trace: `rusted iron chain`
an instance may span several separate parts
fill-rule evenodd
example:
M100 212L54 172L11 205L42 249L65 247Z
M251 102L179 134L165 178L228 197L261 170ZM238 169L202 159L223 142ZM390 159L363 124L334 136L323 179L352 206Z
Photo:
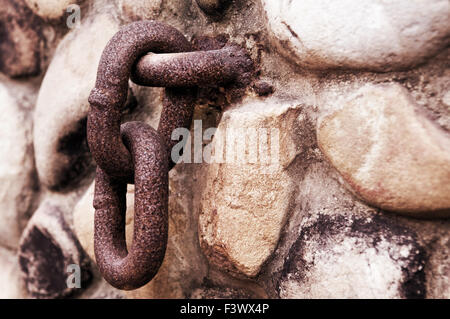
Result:
M240 61L245 61L244 51L236 46L227 46L219 50L199 51L171 54L149 54L141 58L137 63L131 77L133 82L140 85L170 87L191 87L225 83L237 78L243 68L236 64ZM169 77L163 73L168 69L172 70L172 75Z
M103 52L98 69L96 84L89 97L90 109L88 116L87 136L90 149L98 166L94 198L95 216L94 244L96 260L101 273L110 284L120 289L135 289L149 282L157 272L163 260L167 243L168 221L168 172L174 164L170 157L170 152L176 141L171 140L172 131L177 128L189 128L192 120L196 86L231 81L251 67L251 62L243 50L236 46L227 46L219 50L189 52L193 48L180 32L170 26L154 21L141 21L125 26L110 40ZM126 100L130 75L132 80L141 85L166 87L159 127L156 131L144 122L130 122L121 125L121 110ZM135 183L135 210L133 240L130 251L127 251L125 236L126 190L127 183Z

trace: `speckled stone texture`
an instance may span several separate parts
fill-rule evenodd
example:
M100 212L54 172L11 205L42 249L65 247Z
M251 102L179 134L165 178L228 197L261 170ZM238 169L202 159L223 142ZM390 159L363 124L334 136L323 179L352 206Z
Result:
M0 98L4 106L1 140L7 155L0 158L0 257L2 297L53 298L445 298L450 298L450 236L448 170L450 131L450 63L448 1L314 0L181 1L177 0L88 0L80 1L0 0L0 89ZM116 102L114 117L114 144L128 153L120 137L120 124L139 121L157 131L160 120L192 109L192 121L190 140L184 154L194 163L178 163L167 174L167 244L164 258L153 280L138 289L125 291L114 288L101 276L94 253L94 161L83 133L89 107L88 96L94 85L102 50L119 29L143 20L155 20L155 31L161 23L177 30L170 41L184 38L185 50L210 50L198 61L199 53L147 52L144 46L137 57L132 49L123 50L121 63L104 64L105 71L121 76L117 83L110 73L103 84L121 90ZM222 142L220 138L229 129L242 139L241 129L276 128L279 133L279 163L267 166L256 163L211 163L194 161ZM143 198L140 190L129 184L121 190L122 245L132 249L134 228L145 225L135 220L135 198ZM67 274L59 269L67 262L80 263L89 275L79 289L66 287ZM81 6L81 26L68 29L64 7L71 2ZM130 154L124 153L124 164L116 169L125 177L132 171ZM136 35L122 34L128 45L149 35L144 31ZM176 86L190 81L201 85L185 93ZM229 72L229 58L235 58L239 72ZM164 134L164 144L177 143ZM120 155L106 152L105 161ZM251 71L246 70L250 59L255 64ZM203 71L214 62L213 72ZM169 133L173 124L161 129ZM212 138L210 128L218 128ZM164 70L174 68L172 75Z
M43 48L42 21L32 13L22 0L13 1L3 0L0 3L0 37L2 40L0 43L0 72L12 77L33 76L39 74L41 70L41 51Z

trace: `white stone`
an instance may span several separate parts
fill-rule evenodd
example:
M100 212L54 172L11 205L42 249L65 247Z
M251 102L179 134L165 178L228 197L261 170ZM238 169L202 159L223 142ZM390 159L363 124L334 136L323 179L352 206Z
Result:
M44 18L52 19L56 19L62 16L66 11L69 5L79 2L79 0L25 0L30 9L31 9L38 15Z
M0 299L14 299L25 298L26 294L22 282L21 284L21 279L18 262L18 259L15 253L4 248L0 247L0 288Z
M36 156L36 163L40 179L43 184L50 187L57 186L72 168L74 157L83 155L79 149L70 154L59 152L61 138L71 133L80 130L79 124L86 116L89 108L88 97L94 86L100 57L106 44L118 29L118 24L107 15L97 15L93 21L88 21L79 28L68 34L59 45L43 80L37 101L35 115L34 144Z
M448 0L399 0L393 1L371 0L296 0L263 0L264 5L273 39L280 51L300 66L315 69L344 68L383 71L400 69L416 65L436 53L447 44L450 33L450 25L449 21L450 5Z
M399 212L416 216L431 217L449 217L450 211L450 137L422 114L406 90L399 85L392 84L380 85L371 85L367 85L335 102L340 108L331 114L322 118L318 130L318 143L322 151L357 195L369 203L386 210Z
M17 247L21 233L30 212L29 211L34 192L33 177L34 170L32 146L32 123L30 118L26 111L11 94L6 86L0 83L0 104L2 108L0 115L0 150L1 150L0 163L0 245L11 247Z

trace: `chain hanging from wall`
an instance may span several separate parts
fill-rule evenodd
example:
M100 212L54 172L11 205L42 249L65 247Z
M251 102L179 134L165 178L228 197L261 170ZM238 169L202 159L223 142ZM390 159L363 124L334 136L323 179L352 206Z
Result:
M106 280L116 288L128 290L135 289L147 283L155 276L164 258L168 234L168 172L175 164L170 157L171 149L178 141L171 139L172 131L177 128L189 128L192 120L197 86L226 83L235 80L243 71L252 68L252 63L245 51L236 45L226 45L219 50L194 51L190 42L176 29L163 23L155 21L140 21L125 26L110 40L104 50L99 64L96 83L89 97L90 108L88 116L87 133L89 147L97 165L94 197L95 219L94 244L96 261L100 271ZM121 125L121 111L125 104L130 76L132 81L139 85L165 87L162 112L157 130L142 122L128 122ZM135 184L135 204L133 240L128 252L125 237L126 189L128 183Z

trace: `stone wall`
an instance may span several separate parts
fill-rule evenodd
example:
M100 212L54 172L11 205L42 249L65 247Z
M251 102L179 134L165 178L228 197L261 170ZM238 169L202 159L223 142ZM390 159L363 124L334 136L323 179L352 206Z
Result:
M0 0L0 150L0 298L425 298L450 298L450 6L448 0L400 0L389 2L378 0L236 0L232 1L120 0L49 1L39 0ZM165 259L156 277L144 287L123 293L104 282L96 267L93 246L93 183L95 166L86 142L87 97L94 85L100 55L108 40L126 23L152 18L170 24L194 42L217 41L237 44L246 49L256 65L251 84L238 92L228 87L199 88L194 118L201 121L203 131L210 127L218 127L213 139L204 142L203 146L218 150L227 132L240 129L276 129L278 136L277 162L239 161L180 163L170 172L169 239ZM162 88L141 87L131 82L122 121L139 120L156 127L160 116ZM132 239L134 189L130 184L127 195L127 243ZM81 288L67 288L70 264L81 266ZM69 27L75 9L80 8L80 24Z

